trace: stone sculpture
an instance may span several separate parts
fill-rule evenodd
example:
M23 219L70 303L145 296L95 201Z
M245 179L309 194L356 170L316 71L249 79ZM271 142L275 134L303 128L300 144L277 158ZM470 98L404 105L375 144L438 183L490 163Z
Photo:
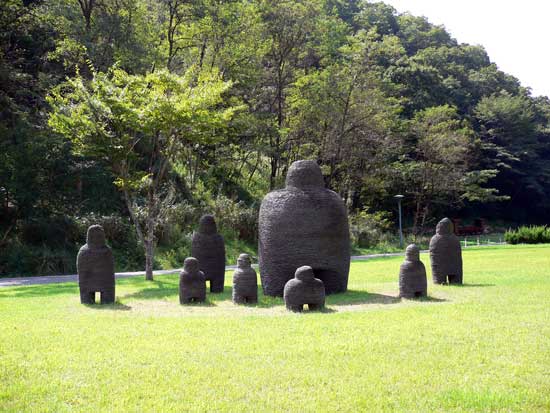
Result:
M286 178L286 188L271 192L262 201L259 216L259 259L260 275L264 294L272 296L281 296L286 282L293 278L295 269L306 264L311 266L316 277L323 282L327 294L347 291L350 260L350 245L348 220L346 208L341 198L334 192L325 188L321 170L315 161L303 160L292 163Z
M180 304L187 304L193 302L204 302L206 299L206 279L204 273L199 270L199 261L193 257L185 258L183 271L180 273L179 294L179 298Z
M225 268L225 246L223 237L217 231L216 221L212 215L205 215L200 218L198 231L193 234L191 249L191 255L197 259L200 266L200 270L204 273L206 280L210 281L210 291L213 293L222 293L224 288Z
M406 253L405 261L400 265L399 282L399 296L405 298L410 298L425 297L427 294L427 282L425 266L420 260L420 250L415 244L411 244L406 249L405 255Z
M104 229L99 225L93 225L88 228L87 235L86 244L80 248L77 257L77 266L80 294L80 299L82 304L91 304L95 303L95 293L99 292L101 296L100 300L101 304L110 304L115 302L115 291L114 258L111 250L106 244Z
M240 254L237 261L237 269L234 271L233 280L232 301L237 304L253 303L257 303L258 299L257 288L257 275L255 270L251 266L251 257L247 254Z
M452 220L444 218L437 224L436 233L431 239L429 248L432 272L433 282L437 284L442 284L447 282L450 284L463 284L463 270L460 241L454 233Z
M301 312L306 303L310 311L324 309L325 301L325 288L323 282L319 279L315 277L312 267L308 266L302 266L295 271L295 278L290 280L285 284L283 297L287 309L294 312Z

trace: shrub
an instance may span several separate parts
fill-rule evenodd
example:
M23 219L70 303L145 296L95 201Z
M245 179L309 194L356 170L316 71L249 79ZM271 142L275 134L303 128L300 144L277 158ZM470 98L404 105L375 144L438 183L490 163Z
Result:
M227 238L231 238L251 242L255 242L257 238L258 220L258 215L259 211L256 206L247 206L243 201L235 201L222 195L219 195L212 200L206 208L207 211L215 216L218 226L219 231Z
M352 244L362 248L371 248L383 241L388 241L389 233L392 227L392 224L390 220L390 214L386 212L369 213L368 210L363 210L350 216L350 233Z
M64 248L73 243L74 239L78 237L79 229L77 223L73 219L61 216L55 216L45 219L33 219L20 222L18 231L20 235L22 242L31 246L36 247L47 245L50 248Z
M510 229L506 231L504 237L506 242L510 244L518 244L522 243L529 244L550 243L550 228L545 225L543 226L523 226L513 230Z

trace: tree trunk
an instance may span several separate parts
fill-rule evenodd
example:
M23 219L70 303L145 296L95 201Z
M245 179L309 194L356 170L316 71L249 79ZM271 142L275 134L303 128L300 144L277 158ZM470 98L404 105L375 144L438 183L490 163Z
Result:
M154 240L154 238L150 238L149 233L149 223L147 223L147 234L145 235L143 231L138 218L135 213L134 204L128 191L124 189L124 194L128 210L136 231L137 236L139 240L143 246L145 251L146 263L146 280L153 280L153 276L152 272L153 268L154 250L154 244L149 240Z
M149 239L148 238L145 242L145 255L146 261L145 266L146 276L146 280L151 281L153 280L153 274L154 252L154 241Z
M89 32L91 27L91 17L94 5L95 0L78 0L83 16L85 20L85 26L86 32Z
M158 206L155 201L155 190L156 182L154 182L149 189L148 194L147 206L148 212L146 220L145 252L146 264L146 280L151 281L153 280L154 250L155 246L154 229L155 231L155 222L158 215L156 214Z

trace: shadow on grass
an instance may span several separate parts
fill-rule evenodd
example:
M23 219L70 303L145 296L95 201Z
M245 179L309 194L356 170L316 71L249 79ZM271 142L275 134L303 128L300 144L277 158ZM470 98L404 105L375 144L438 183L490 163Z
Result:
M427 296L425 297L421 297L405 299L405 298L399 300L415 301L418 302L447 302L448 300L431 296Z
M141 289L132 293L126 294L120 297L126 299L164 299L169 297L173 297L178 295L178 286L173 283L169 283L161 281L153 280L155 281L148 281L147 285L155 286Z
M366 291L354 290L348 290L348 292L331 295L327 297L327 304L333 306L350 305L373 304L394 304L399 303L403 300L398 296L389 295L374 293L370 293ZM412 299L407 299L408 301L429 302L446 302L447 300L430 296L425 297L420 297Z
M395 296L381 294L358 290L348 290L347 292L335 294L327 296L327 304L336 306L341 305L377 304L394 304L400 302L400 298Z
M121 299L127 300L131 299L144 300L154 300L172 298L177 298L179 294L179 287L177 283L160 281L155 280L148 283L151 287L147 287L131 293L120 296ZM211 293L207 284L207 291L206 302L202 303L190 304L188 305L207 306L215 306L221 303L232 301L232 288L226 285L222 293ZM267 308L285 304L281 297L274 297L264 296L260 286L258 289L258 303L249 303L241 305L248 307Z
M461 284L451 284L445 283L447 284L441 284L442 286L451 287L463 288L474 287L493 287L496 285L494 284L486 284L482 283L476 284L471 284L467 283Z
M131 310L131 306L126 305L117 301L113 304L102 304L98 303L92 304L84 304L84 306L90 309L95 310L110 310L123 311L127 311Z
M269 308L277 306L284 305L283 297L273 297L264 295L261 286L259 286L257 295L258 299L258 303L251 303L239 304L237 305L252 308ZM225 286L223 293L207 293L207 299L211 300L213 304L214 303L228 302L232 302L232 287Z
M179 294L179 285L177 281L171 282L155 280L147 282L147 286L152 286L150 287L143 288L137 291L120 296L120 298L126 300L130 299L145 300L159 300L171 298L178 298ZM207 287L207 294L205 302L191 302L184 305L188 306L209 307L216 306L218 302L227 300L227 299L231 300L231 292L227 293L227 286L223 293L210 293Z

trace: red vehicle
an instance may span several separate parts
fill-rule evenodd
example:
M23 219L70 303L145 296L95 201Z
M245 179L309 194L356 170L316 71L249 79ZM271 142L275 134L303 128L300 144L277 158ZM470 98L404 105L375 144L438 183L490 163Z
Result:
M459 236L463 236L480 235L486 233L487 229L483 219L478 218L474 220L473 225L468 225L462 227L460 219L453 219L454 229L455 234Z

